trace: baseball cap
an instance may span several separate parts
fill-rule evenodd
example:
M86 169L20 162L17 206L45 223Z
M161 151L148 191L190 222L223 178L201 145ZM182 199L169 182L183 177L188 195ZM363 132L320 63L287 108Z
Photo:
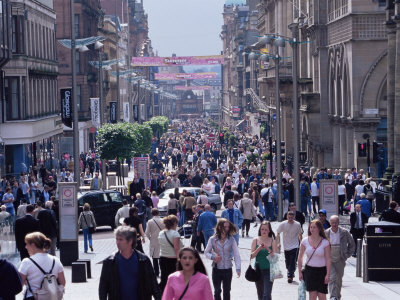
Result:
M318 213L320 214L321 213L325 215L327 215L327 213L325 209L321 209L321 211L320 209Z

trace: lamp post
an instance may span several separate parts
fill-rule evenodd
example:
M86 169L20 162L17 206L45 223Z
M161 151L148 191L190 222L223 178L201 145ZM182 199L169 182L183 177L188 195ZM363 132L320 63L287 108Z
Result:
M297 81L298 75L297 65L298 47L298 33L299 23L290 23L289 28L292 32L292 42L291 42L293 62L292 63L292 76L293 92L292 96L293 108L293 144L294 148L293 165L294 173L293 171L294 187L294 191L295 201L296 207L300 207L300 173L299 175L300 167L299 153L300 151L300 123L299 121L300 117L298 93L298 85Z
M76 50L75 43L74 12L74 1L70 0L70 17L71 23L70 21L71 39L71 61L72 83L72 88L73 110L73 145L74 167L74 181L78 183L79 182L80 172L79 146L79 130L78 125L79 127L78 108L79 110L78 102L76 96Z

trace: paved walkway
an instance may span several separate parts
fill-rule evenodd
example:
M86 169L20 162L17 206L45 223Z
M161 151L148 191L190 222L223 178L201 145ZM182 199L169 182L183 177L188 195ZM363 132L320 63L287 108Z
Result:
M65 267L65 272L67 283L65 298L66 300L75 299L93 300L98 299L98 286L102 266L101 262L111 253L117 250L112 232L101 233L101 239L96 239L96 233L94 236L94 253L83 254L83 238L80 234L80 239L79 246L82 251L80 253L80 258L87 258L91 259L92 267L92 278L83 283L71 283L71 267ZM353 300L360 299L364 300L391 299L400 299L400 282L375 282L363 283L361 278L355 277L356 269L356 262L355 258L350 258L347 263L343 280L342 299L347 300ZM238 279L235 274L233 277L231 294L233 300L240 299L257 299L256 289L254 283L247 282L244 277L244 273L249 263L250 249L252 238L257 235L258 228L251 227L250 238L240 238L239 246L242 259L242 276ZM288 284L286 278L275 280L272 294L274 299L283 300L292 300L297 299L297 294L298 282L296 279L292 284ZM203 260L207 268L209 276L211 274L211 261L207 259L202 255ZM286 273L283 255L280 259L280 264L284 274ZM149 242L144 244L144 251L148 254L148 248ZM273 230L277 229L278 222L273 223ZM184 245L189 245L191 240L184 240ZM18 300L23 299L22 293L17 298ZM18 259L15 259L15 263L18 264Z

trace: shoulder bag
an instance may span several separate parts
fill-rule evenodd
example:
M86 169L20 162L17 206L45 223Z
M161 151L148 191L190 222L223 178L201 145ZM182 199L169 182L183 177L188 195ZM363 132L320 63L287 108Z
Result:
M182 300L188 289L190 283L190 279L186 286L183 292L178 299L178 300ZM196 272L192 275L193 277L196 273Z
M89 226L89 225L86 218L85 214L82 212L82 215L85 221L86 225L89 229L89 233L92 234L95 232L94 229L94 227L93 226ZM90 225L92 225L91 223Z
M174 250L175 251L174 245L173 244L169 239L166 233L166 231L164 231L164 234L167 241Z
M314 250L312 254L306 263L303 269L302 270L303 278L305 279L307 274L306 269L307 263L309 263L309 262L312 258L315 252L318 248L322 242L323 239L323 237L317 246Z

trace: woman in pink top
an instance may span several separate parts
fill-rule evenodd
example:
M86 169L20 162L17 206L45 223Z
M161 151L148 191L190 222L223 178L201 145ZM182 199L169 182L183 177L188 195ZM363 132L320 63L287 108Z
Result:
M178 271L169 275L167 283L161 300L214 300L209 279L207 275L205 267L199 255L198 251L190 247L186 247L179 250Z

